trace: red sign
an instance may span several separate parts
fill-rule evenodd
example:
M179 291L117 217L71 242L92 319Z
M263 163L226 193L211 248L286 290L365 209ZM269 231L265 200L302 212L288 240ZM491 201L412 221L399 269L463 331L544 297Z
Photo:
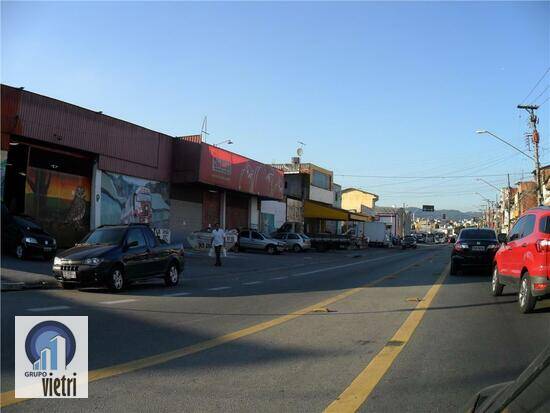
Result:
M201 155L199 175L199 181L205 183L241 192L277 199L283 199L284 183L284 176L283 172L275 168L216 147L207 144L203 144L201 150Z

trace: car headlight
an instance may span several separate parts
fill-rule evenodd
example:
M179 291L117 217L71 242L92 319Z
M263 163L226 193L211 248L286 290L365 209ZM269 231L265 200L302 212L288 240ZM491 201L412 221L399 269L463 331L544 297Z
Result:
M85 259L84 264L89 265L98 265L104 260L100 258L87 258L89 259Z
M26 237L23 239L25 243L32 244L36 244L38 243L36 239L32 237Z
M61 265L62 260L60 259L62 258L56 257L55 256L53 263L53 265Z

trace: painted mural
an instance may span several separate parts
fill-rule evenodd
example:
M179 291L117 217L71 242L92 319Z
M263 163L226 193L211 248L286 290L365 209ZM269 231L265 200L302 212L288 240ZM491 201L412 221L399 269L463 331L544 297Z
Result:
M3 201L4 188L5 180L5 175L7 163L7 158L8 152L4 150L0 151L0 201Z
M170 211L169 188L168 183L147 180L109 172L102 172L101 185L101 197L100 206L101 224L138 223L147 223L164 239L169 240L169 215Z
M83 238L89 230L90 214L90 179L86 177L53 171L39 168L29 167L27 171L25 194L25 214L34 218L42 225L45 230L55 236L59 247L70 247Z

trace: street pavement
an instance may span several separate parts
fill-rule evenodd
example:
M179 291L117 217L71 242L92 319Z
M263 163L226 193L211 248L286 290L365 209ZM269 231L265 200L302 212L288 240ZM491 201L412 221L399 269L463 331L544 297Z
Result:
M213 260L203 254L188 254L183 280L176 288L166 288L158 281L135 285L119 295L100 288L71 291L49 289L2 292L2 406L4 411L219 411L318 412L323 410L384 412L407 411L458 411L478 389L516 377L548 342L550 337L550 305L543 301L533 314L521 315L517 309L516 295L509 291L502 297L492 297L489 292L489 275L474 273L448 277L450 247L443 245L420 245L417 250L377 249L269 256L259 253L229 254L221 268L213 267ZM33 399L12 404L14 356L14 315L87 315L89 319L89 398L76 400Z

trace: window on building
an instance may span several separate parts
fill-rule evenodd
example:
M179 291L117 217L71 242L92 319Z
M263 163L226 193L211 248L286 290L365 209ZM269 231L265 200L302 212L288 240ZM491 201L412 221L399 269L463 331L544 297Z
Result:
M311 182L314 186L328 190L332 189L331 188L331 179L330 175L324 173L316 170L314 170L312 174L312 182Z

